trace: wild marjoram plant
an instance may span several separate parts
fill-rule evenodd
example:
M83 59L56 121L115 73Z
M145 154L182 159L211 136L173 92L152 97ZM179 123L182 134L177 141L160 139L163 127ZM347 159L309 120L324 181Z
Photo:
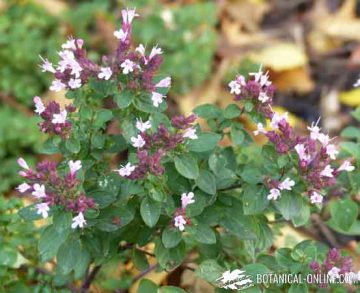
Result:
M351 271L351 258L342 256L337 249L330 249L314 241L303 241L292 248L278 248L274 254L269 251L280 222L286 222L295 227L307 225L311 213L319 213L333 187L338 189L337 176L355 170L348 159L336 160L339 152L328 135L323 133L317 124L309 126L310 137L297 136L287 120L287 114L279 115L271 108L274 89L266 74L261 69L247 78L239 76L228 85L242 107L232 104L223 110L214 105L207 104L197 107L192 115L169 118L162 113L166 108L165 95L171 83L171 77L159 78L156 73L162 61L162 50L157 46L153 47L148 56L142 43L134 51L131 46L132 20L138 16L134 10L122 10L123 25L114 35L119 41L118 48L113 55L103 57L101 66L88 59L81 39L69 39L59 52L60 60L56 67L45 58L40 68L55 75L50 91L68 90L66 96L74 102L63 109L54 100L45 106L40 97L34 97L35 111L43 119L39 124L40 130L50 136L43 149L45 154L61 154L63 159L60 163L45 161L32 168L21 158L17 161L22 169L19 173L26 181L17 188L19 192L31 194L36 202L20 211L20 215L27 220L52 217L52 221L42 232L38 246L39 257L44 263L56 257L56 274L68 283L81 284L80 291L85 292L106 263L121 255L123 263L130 260L142 271L141 276L153 269L170 271L181 266L187 269L196 269L196 274L214 285L216 292L226 291L219 279L226 271L240 268L256 282L256 275L268 273L303 273L320 272L334 276ZM319 284L258 284L246 290L253 292L307 292L307 287L319 287ZM253 135L265 135L270 141L263 146L257 146L237 118L246 114L258 125ZM170 286L160 288L149 280L141 280L138 292L185 292L181 289ZM203 131L196 122L197 116L206 119L210 131ZM109 125L116 121L120 124L120 134L109 134ZM226 136L230 136L233 146L221 147L218 143ZM345 214L354 208L350 195L343 206ZM356 221L357 207L355 203L355 217L352 223L345 220L341 229L346 230ZM117 169L112 164L115 153L122 164ZM154 257L157 265L149 266L147 257ZM154 242L153 253L145 250Z

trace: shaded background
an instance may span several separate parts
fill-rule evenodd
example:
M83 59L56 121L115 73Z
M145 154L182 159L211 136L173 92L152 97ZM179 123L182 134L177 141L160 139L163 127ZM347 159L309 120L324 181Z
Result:
M6 210L19 208L20 200L7 201L14 196L13 187L21 181L17 175L16 157L22 155L31 163L39 159L43 138L37 127L38 118L33 114L32 96L38 95L45 99L54 99L65 104L64 93L47 92L51 81L49 75L43 74L38 66L40 54L50 60L56 60L57 52L67 36L82 37L92 59L99 60L101 54L115 49L117 43L112 32L120 27L120 12L123 7L136 7L141 16L134 24L134 39L150 47L156 44L163 48L166 57L161 72L172 75L173 85L168 96L169 114L180 113L188 114L196 106L203 103L216 103L222 107L233 101L226 84L237 74L257 70L260 64L270 71L270 77L278 89L275 100L278 110L292 113L292 122L300 133L304 131L309 123L322 116L321 125L333 135L337 135L344 127L354 123L349 112L360 103L360 90L352 87L360 72L360 2L355 0L232 0L204 1L197 0L169 1L152 0L116 1L105 0L81 1L39 0L35 1L10 1L0 0L0 200L0 245L9 241L20 241L24 235L31 234L34 228L11 226L12 230L1 231L4 222L7 226L12 221L2 216ZM127 277L118 278L100 282L94 292L105 292L126 286ZM193 275L182 277L184 286L190 286L189 292L209 292L205 284L193 282ZM36 262L36 252L29 238L29 243L23 243L24 255ZM179 273L167 277L171 283L179 283L181 277ZM0 251L0 277L7 275L2 266L4 262ZM166 275L158 274L152 277L162 281ZM108 270L116 273L118 268L110 266Z

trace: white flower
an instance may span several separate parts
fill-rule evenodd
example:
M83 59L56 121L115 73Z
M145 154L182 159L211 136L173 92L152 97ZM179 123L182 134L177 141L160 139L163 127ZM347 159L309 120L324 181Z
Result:
M36 96L33 99L35 105L35 109L36 108L34 112L40 115L42 113L45 111L45 107L40 97Z
M310 198L310 202L313 204L321 204L323 201L323 197L322 195L315 191L313 191L311 196Z
M360 77L353 85L353 87L360 87Z
M318 127L318 123L319 123L321 117L320 116L316 123L313 122L311 125L311 127L307 127L307 128L310 132L310 135L311 139L316 140L319 138L321 128Z
M113 35L116 36L114 37L122 41L123 43L126 39L128 34L127 32L122 30L122 29L117 30L119 31L114 31Z
M50 209L47 203L38 203L40 204L36 204L37 214L41 215L43 218L47 218L48 217L48 213Z
M101 79L109 80L110 79L112 75L112 71L110 67L101 67L100 70L102 72L98 73L98 78Z
M31 188L32 187L28 184L24 182L25 183L20 184L16 189L21 193L23 193L27 191L27 190Z
M186 221L182 215L179 215L174 218L174 223L175 227L177 227L180 231L184 231L185 229L185 227Z
M21 158L18 158L17 162L21 168L22 167L24 169L28 170L30 169L28 165L24 159L20 157Z
M39 56L43 62L42 66L41 64L40 67L41 69L42 67L42 72L49 72L54 73L56 72L55 68L54 68L52 63L47 59L45 59L41 56Z
M269 80L268 72L267 72L264 74L263 75L262 66L260 66L259 71L254 73L249 73L250 76L254 76L254 80L257 82L259 82L262 87L265 86L270 86L271 84L271 82Z
M256 136L260 134L261 133L266 134L266 131L263 124L262 123L258 123L257 126L257 130L253 131L254 135Z
M134 18L139 16L140 15L135 12L135 9L129 9L131 10L127 9L124 9L120 12L122 13L122 17L124 24L131 24Z
M267 96L266 92L260 92L259 97L258 95L258 100L262 102L263 103L267 102L269 100L269 96Z
M292 188L295 184L295 182L289 178L286 178L283 182L279 184L278 188L281 190L292 190Z
M355 167L351 165L352 164L348 161L344 161L341 166L337 169L338 172L343 171L351 172L352 171L356 168Z
M154 106L157 107L163 102L163 98L166 97L161 94L156 92L152 92L152 96L151 99L153 103Z
M281 193L279 189L274 188L270 190L270 192L267 197L269 201L270 200L276 200L280 197Z
M52 91L58 92L66 88L66 85L59 80L55 79L52 83L49 89Z
M327 165L324 169L324 170L320 172L320 176L325 177L329 177L329 178L333 177L333 171L334 171L331 167L331 165Z
M151 51L149 56L149 60L150 60L157 55L163 54L163 52L161 48L156 45L156 46L153 47Z
M82 168L82 164L80 160L75 161L75 162L72 160L71 159L68 163L70 169L70 173L73 175L79 170Z
M300 159L300 160L308 162L309 160L310 162L311 157L306 152L305 146L302 144L298 144L294 147Z
M324 147L328 145L329 144L331 140L329 136L330 135L322 134L324 133L319 133L318 136L318 140Z
M146 130L151 128L151 122L149 120L145 122L144 123L141 119L137 119L136 126L137 129L141 132L145 132Z
M171 86L171 77L167 77L163 79L156 84L155 87L160 88L166 88Z
M231 81L228 85L230 88L230 93L233 94L239 95L241 92L241 85L235 80Z
M41 185L37 183L33 185L34 192L33 190L32 195L36 197L37 198L41 198L46 197L45 188L45 186L43 185Z
M80 212L77 216L72 219L73 223L72 221L71 227L72 229L76 229L78 227L82 228L86 225L86 221L84 217L82 212Z
M75 39L74 39L71 37L69 37L67 41L65 41L67 42L61 45L62 49L65 49L76 50Z
M131 141L133 146L137 148L142 148L145 144L146 143L144 139L143 139L141 135L136 136L138 137L131 137Z
M329 270L327 274L333 279L335 278L339 278L340 277L339 272L340 274L340 269L334 266L331 270Z
M286 120L286 122L288 118L288 114L287 112L282 115L277 114L279 113L274 113L274 114L270 123L270 124L273 129L277 129L279 124L282 120Z
M67 112L68 111L64 110L62 111L58 114L53 114L53 116L52 123L55 124L62 124L66 122L67 116Z
M80 88L82 84L81 83L81 79L73 79L73 78L69 80L68 85L71 89L73 89Z
M195 202L194 197L194 193L192 192L188 192L190 193L183 193L181 196L182 208L185 209L188 205L193 203Z
M75 75L76 78L79 78L80 76L81 71L83 70L79 63L77 61L73 60L69 65L69 67L71 70L70 74L73 75Z
M123 74L128 74L129 72L133 72L135 65L136 64L132 61L128 59L126 59L120 66L122 69L123 67Z
M198 137L196 133L196 129L194 128L188 128L188 130L187 128L183 134L183 135L184 138L188 138L193 140L198 139Z
M121 177L123 177L130 176L133 171L135 170L136 166L130 164L132 163L128 162L125 166L120 166L122 167L118 170L114 170L118 172Z
M339 152L336 148L336 146L332 144L330 144L326 146L326 152L332 160L335 160L337 155Z
M143 57L144 63L146 66L148 63L148 59L146 57L145 52L146 50L143 44L139 44L139 46L134 50L139 53L141 53L139 54Z

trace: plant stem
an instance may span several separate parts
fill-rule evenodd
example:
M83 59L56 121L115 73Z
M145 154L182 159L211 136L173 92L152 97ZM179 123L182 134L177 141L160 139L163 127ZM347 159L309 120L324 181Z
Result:
M93 270L88 274L83 283L81 287L81 288L80 292L83 293L87 292L91 284L94 280L96 276L100 270L101 269L101 265L96 265Z

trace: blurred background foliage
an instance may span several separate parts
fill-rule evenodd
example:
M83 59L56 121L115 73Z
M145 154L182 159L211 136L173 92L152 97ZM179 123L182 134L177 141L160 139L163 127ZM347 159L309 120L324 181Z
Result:
M136 7L141 15L141 21L135 21L134 34L136 41L144 43L149 50L156 43L165 50L165 61L162 67L162 73L172 75L173 85L168 96L170 114L181 112L187 114L196 106L203 103L215 103L223 107L230 103L232 98L226 85L235 74L255 71L261 63L270 71L270 75L278 90L275 102L278 111L290 111L292 122L299 132L306 131L306 124L322 116L322 126L333 135L338 135L345 126L358 125L351 112L360 102L360 89L351 88L360 71L360 4L355 0L180 0L129 0L0 0L0 234L0 292L54 292L49 286L51 278L51 267L44 271L37 268L36 247L32 246L32 238L36 236L36 228L29 223L20 225L15 212L23 203L16 195L13 190L18 182L16 159L21 155L31 162L38 160L40 146L44 138L37 129L37 119L33 114L32 99L35 95L65 103L64 94L47 92L50 82L47 74L43 74L38 66L40 55L55 61L60 46L69 35L83 38L89 54L94 60L102 58L100 54L115 50L116 42L112 32L120 26L120 12L123 7ZM126 288L128 279L123 276L119 284L118 278L100 281L100 287L109 290ZM353 127L341 132L345 138L353 140L352 150L357 154L359 130ZM182 281L194 288L193 292L209 292L207 287L189 275ZM55 280L58 292L71 289L66 286L68 280ZM154 273L151 278L160 282L165 278L163 274ZM109 264L108 272L118 275L116 269ZM301 239L302 235L293 234L293 238ZM9 270L16 270L16 274L7 274Z

